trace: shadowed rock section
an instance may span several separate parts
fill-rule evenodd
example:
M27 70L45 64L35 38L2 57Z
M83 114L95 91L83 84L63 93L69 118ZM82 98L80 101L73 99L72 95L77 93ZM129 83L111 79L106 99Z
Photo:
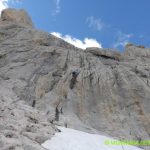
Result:
M62 125L85 131L91 132L102 133L119 139L136 140L148 140L150 137L150 61L150 49L140 46L136 46L132 44L127 45L125 52L121 53L107 49L89 48L84 51L50 34L36 30L32 27L32 22L23 10L8 9L3 11L0 23L0 116L0 147L3 149L10 148L42 150L40 143L52 136L54 132L58 131L54 124Z

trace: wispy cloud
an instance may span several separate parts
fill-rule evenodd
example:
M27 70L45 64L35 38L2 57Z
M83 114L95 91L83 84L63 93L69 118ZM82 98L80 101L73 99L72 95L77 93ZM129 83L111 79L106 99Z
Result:
M113 45L114 48L118 48L120 46L124 47L129 41L130 39L133 35L134 34L127 34L120 31L118 31L117 35L117 39L115 43Z
M54 0L55 5L55 9L53 13L51 14L54 16L60 13L61 10L60 5L60 0Z
M56 13L59 13L60 11L60 0L56 0Z
M145 35L141 34L142 35L139 35L140 40L141 39L145 38Z
M94 28L99 31L101 31L104 27L104 23L100 20L102 19L98 19L93 16L89 16L91 17L87 17L86 21L88 25L90 28Z
M73 37L69 35L64 35L64 36L61 34L57 32L53 32L50 34L54 34L53 35L60 38L73 45L79 48L86 49L88 47L95 47L102 48L102 44L97 41L97 40L89 38L86 38L82 41L79 39Z
M111 38L114 42L112 43L111 47L116 48L121 48L125 46L133 36L133 34L128 34L121 31L121 29L118 29L114 27L113 26L108 24L104 22L99 18L95 18L96 17L92 16L86 18L86 23L87 23L89 28L92 28L102 33L102 34L104 33L100 31L105 31L105 34L102 36L106 38L106 39L110 39L110 36Z

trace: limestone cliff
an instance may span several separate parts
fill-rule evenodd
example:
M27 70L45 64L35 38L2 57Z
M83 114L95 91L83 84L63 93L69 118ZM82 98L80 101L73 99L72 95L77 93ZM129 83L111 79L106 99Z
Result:
M84 51L50 34L34 29L30 17L22 10L7 9L3 11L0 21L0 146L2 150L12 148L16 150L43 150L40 144L45 140L51 137L56 129L55 124L67 126L84 131L101 133L112 136L119 139L145 140L150 138L150 53L150 49L140 46L136 46L132 44L128 44L124 53L121 53L107 49L92 48L88 48Z

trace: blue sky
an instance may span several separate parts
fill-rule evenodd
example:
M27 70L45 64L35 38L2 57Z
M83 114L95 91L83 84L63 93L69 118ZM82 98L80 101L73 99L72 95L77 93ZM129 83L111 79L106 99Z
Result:
M56 35L67 40L73 41L79 44L86 44L90 46L89 42L97 44L99 43L99 47L119 49L121 52L125 44L129 42L134 43L140 45L145 45L146 47L150 47L150 8L150 0L0 0L4 4L5 2L5 7L23 8L28 11L36 27L37 28L51 33L52 32ZM0 9L2 8L0 5Z

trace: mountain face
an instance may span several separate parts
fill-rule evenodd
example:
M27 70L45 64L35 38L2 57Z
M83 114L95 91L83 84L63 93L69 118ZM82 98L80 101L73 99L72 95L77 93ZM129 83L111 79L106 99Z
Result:
M80 49L48 33L34 29L33 24L30 18L24 10L5 9L2 13L0 21L0 146L2 150L45 150L39 145L53 136L55 132L59 132L56 125L64 126L92 133L100 133L111 136L118 139L135 140L141 141L150 139L150 49L130 44L127 45L123 54L109 49L89 48L85 50Z

